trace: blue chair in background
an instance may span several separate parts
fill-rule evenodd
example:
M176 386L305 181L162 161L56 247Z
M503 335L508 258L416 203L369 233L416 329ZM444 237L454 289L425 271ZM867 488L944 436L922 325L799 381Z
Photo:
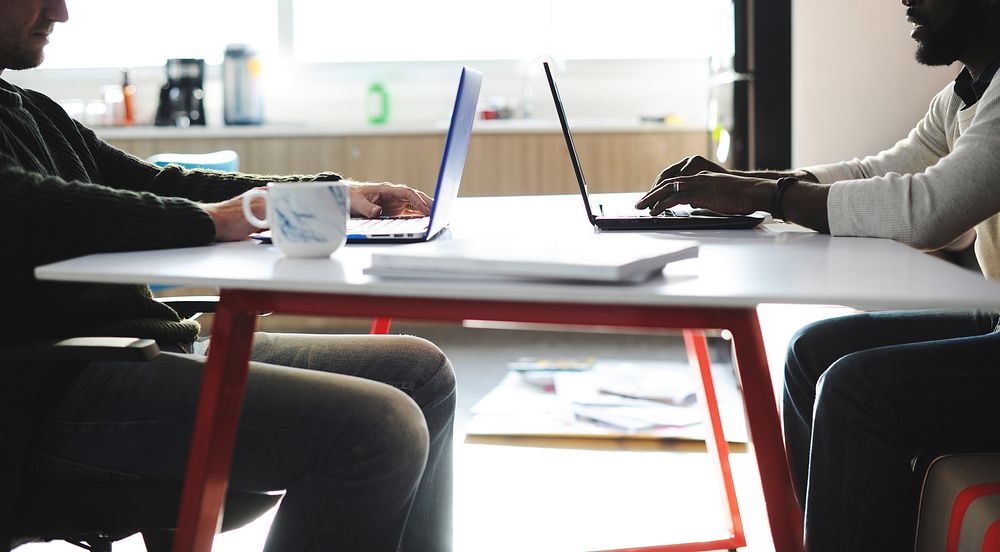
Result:
M209 153L199 154L165 153L155 154L146 160L159 166L176 165L186 169L208 169L229 172L235 172L239 170L239 154L232 150L223 150Z
M203 168L229 172L235 172L239 170L239 154L232 150L222 150L210 153L198 154L162 153L150 157L146 160L159 166L178 165L187 169ZM377 318L372 321L371 334L388 334L391 326L391 318ZM151 285L151 290L155 293L175 286ZM212 299L204 297L193 297L198 309L202 307L202 301Z
M237 172L239 168L239 154L232 150L221 150L215 152L199 154L165 153L161 153L150 156L147 161L159 166L176 165L186 169L207 169L228 172ZM151 290L155 293L173 286L151 285Z

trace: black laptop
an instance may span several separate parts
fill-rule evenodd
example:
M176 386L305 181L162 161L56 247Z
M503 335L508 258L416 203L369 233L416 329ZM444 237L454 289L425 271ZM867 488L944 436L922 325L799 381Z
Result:
M598 215L592 208L585 179L573 141L562 101L548 63L544 67L573 168L579 185L587 215L592 224L602 230L631 230L636 231L659 230L732 229L750 229L762 223L765 217L749 215L723 215L704 210L680 206L665 211L659 215L653 216L648 211L635 209L624 213L605 213L602 205L598 207Z

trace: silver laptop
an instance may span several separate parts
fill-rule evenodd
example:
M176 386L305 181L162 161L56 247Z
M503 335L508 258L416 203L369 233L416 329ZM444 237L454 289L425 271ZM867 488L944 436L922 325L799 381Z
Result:
M477 110L482 80L482 74L467 67L463 67L445 144L432 207L429 215L424 217L407 217L353 218L348 222L348 242L414 242L430 240L449 224L453 205L458 196L460 184Z
M417 242L430 240L448 226L453 205L458 196L460 184L476 114L482 81L482 74L467 67L463 67L445 144L431 211L428 216L408 216L349 219L347 227L348 241L353 243L374 242ZM271 231L267 230L250 236L267 244L271 242Z

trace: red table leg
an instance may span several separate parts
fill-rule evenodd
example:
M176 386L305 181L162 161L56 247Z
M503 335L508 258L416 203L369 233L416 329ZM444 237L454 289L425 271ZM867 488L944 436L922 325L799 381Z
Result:
M698 399L703 408L706 424L706 445L710 456L713 460L720 475L720 488L722 497L728 508L728 529L736 547L743 547L746 543L730 464L728 443L724 435L717 397L715 392L707 343L704 333L699 330L684 330L683 335L690 365L697 370L701 384L698 388Z
M185 477L177 530L172 547L173 552L209 552L220 521L221 508L227 488L229 468L243 401L253 334L256 322L256 312L247 310L245 305L234 305L223 290L215 313L210 350L205 365L190 453Z
M460 320L467 318L504 321L617 326L621 327L677 329L690 328L729 328L734 337L737 365L743 389L751 441L758 466L776 552L799 552L802 548L802 519L793 494L777 410L756 312L754 308L733 308L558 304L532 302L392 297L373 303L369 297L345 295L251 291L223 291L213 328L212 349L206 367L173 552L208 552L219 520L219 510L224 496L245 383L256 311L273 311L291 314L394 317L433 320ZM675 552L732 548L743 544L738 510L733 509L733 538L709 542L647 547L633 550L670 550ZM725 440L718 429L716 456L721 465L728 465L728 456L724 454ZM702 370L707 370L707 350L694 343L694 354ZM724 483L723 491L728 501L735 505L734 491ZM712 379L705 377L702 393L709 393Z
M378 335L384 335L389 333L391 325L391 318L381 317L374 319L372 325L370 333Z
M605 551L603 552L701 552L705 551L734 549L746 546L746 541L738 505L734 481L730 465L728 444L724 437L706 340L702 330L688 330L682 332L691 367L696 372L695 376L700 384L697 389L699 403L703 409L706 431L706 448L719 476L720 494L727 507L728 538L711 541L694 542L638 547Z
M748 309L737 315L727 325L733 335L736 354L736 363L742 386L752 449L755 455L761 480L775 551L802 551L802 515L794 497L788 463L781 431L781 426L757 315L755 309Z

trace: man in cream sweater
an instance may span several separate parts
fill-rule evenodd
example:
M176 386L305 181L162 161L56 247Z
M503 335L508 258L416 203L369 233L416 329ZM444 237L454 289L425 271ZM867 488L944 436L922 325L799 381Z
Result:
M805 513L805 542L810 551L913 550L917 498L911 460L928 451L1000 449L995 392L1000 388L1000 336L996 312L937 312L873 313L835 319L806 327L793 339L787 356L783 413L786 440L797 497ZM1000 280L1000 79L994 78L1000 65L1000 0L901 0L917 46L916 60L925 65L947 65L959 60L964 66L959 76L932 99L928 112L908 136L886 151L863 159L790 171L729 171L698 156L686 159L664 170L637 206L657 213L681 202L729 213L771 212L773 216L837 236L887 237L924 250L967 247L974 239L977 258L986 277Z

